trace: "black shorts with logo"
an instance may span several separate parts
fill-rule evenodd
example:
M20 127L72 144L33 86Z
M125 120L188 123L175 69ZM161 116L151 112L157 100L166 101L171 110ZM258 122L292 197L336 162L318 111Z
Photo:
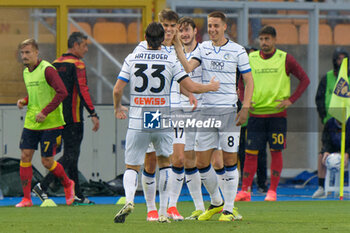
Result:
M19 149L32 149L37 150L38 148L38 144L40 143L41 152L41 156L44 157L49 157L53 156L61 151L62 139L62 129L39 130L31 130L24 128L22 132L22 134L19 147L21 148Z
M270 149L281 150L286 148L286 139L287 123L287 119L283 117L270 117L264 118L254 117L250 117L248 121L247 130L246 149L251 150L260 150L265 148L267 142L269 143Z

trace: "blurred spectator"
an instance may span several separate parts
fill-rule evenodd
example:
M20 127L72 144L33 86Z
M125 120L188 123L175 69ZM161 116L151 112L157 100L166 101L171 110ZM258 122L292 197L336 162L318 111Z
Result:
M332 153L340 153L341 143L341 123L334 118L330 118L326 123L322 135L322 147L321 151L318 156L318 180L319 186L311 198L326 198L327 196L324 189L325 184L325 180L326 170L325 162L328 156ZM344 164L347 164L350 151L350 137L349 139L350 131L350 125L348 120L346 127L346 137L345 160Z
M329 105L331 97L337 78L341 63L344 57L349 57L349 56L348 52L343 48L342 47L338 47L334 50L332 60L333 65L333 69L329 71L322 77L317 90L315 101L316 101L317 109L320 119L321 117L322 124L325 124L331 117L328 112Z
M92 28L97 21L97 18L95 17L89 17L89 14L94 13L98 13L98 10L96 9L70 9L69 13L79 13L84 14L84 16L78 17L73 17L74 20L78 22L84 22L89 23Z

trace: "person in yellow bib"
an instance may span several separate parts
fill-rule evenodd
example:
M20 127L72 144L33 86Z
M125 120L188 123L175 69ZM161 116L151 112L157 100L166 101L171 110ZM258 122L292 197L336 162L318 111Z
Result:
M277 197L277 189L283 165L282 152L286 144L286 133L287 127L286 112L286 108L293 104L302 94L305 90L310 82L308 76L294 58L294 57L275 47L276 39L276 29L270 26L264 26L259 33L259 38L260 50L249 54L249 59L254 81L254 90L252 100L252 110L250 110L250 117L248 121L246 147L246 155L244 165L242 185L242 190L236 196L236 201L250 201L252 195L248 191L252 184L253 179L257 169L258 152L269 142L271 156L271 175L270 186L266 196L265 201L276 201ZM291 96L290 92L290 74L292 74L300 81L298 87Z
M54 67L47 61L38 58L39 51L37 42L33 39L26 39L19 46L20 56L25 68L23 72L23 76L28 96L17 101L18 108L21 109L27 104L27 111L25 119L24 127L20 141L21 156L20 167L20 177L24 196L21 202L16 205L16 207L28 207L32 206L31 193L31 184L33 172L31 163L34 153L38 148L38 144L40 143L42 165L60 179L65 192L67 206L74 202L74 182L68 178L61 164L55 161L53 156L61 151L61 138L64 121L61 103L68 94L66 89L62 81Z

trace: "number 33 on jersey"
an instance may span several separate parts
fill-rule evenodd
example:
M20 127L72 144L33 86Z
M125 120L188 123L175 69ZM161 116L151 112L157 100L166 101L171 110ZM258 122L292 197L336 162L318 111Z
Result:
M170 104L170 88L173 81L179 82L188 75L182 70L180 63L176 61L176 57L168 54L160 50L149 50L131 54L126 58L118 78L126 82L130 82L130 100L129 123L129 128L136 129L143 129L143 114L142 112L148 109L150 110L159 109L159 111L168 111Z

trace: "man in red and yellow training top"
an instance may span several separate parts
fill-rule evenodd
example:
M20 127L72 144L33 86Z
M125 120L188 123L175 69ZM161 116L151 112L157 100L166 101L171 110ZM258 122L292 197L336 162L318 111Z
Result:
M257 169L257 161L258 151L263 148L268 141L271 154L271 177L270 186L265 201L276 201L277 197L276 192L283 166L282 151L285 147L287 126L286 113L286 108L293 104L302 94L305 90L310 82L308 76L301 67L291 55L285 52L275 48L276 38L276 29L270 26L264 26L259 33L259 41L261 50L250 53L249 56L250 64L254 81L254 91L252 101L253 110L251 110L247 128L246 154L243 173L242 190L236 195L236 201L250 201L251 196L249 191L255 174ZM290 96L290 74L292 74L300 81L298 86L294 93Z
M24 196L21 202L16 205L16 207L27 207L32 206L31 193L31 184L33 172L31 163L35 150L37 150L40 141L42 164L55 176L59 178L64 188L67 206L74 202L74 182L68 178L61 164L55 161L53 156L61 150L61 139L63 126L65 123L63 116L61 103L67 95L67 91L55 68L48 62L44 60L40 60L38 57L39 52L37 42L33 39L27 39L20 44L19 47L21 58L26 67L23 72L23 76L28 94L28 96L17 101L17 106L21 109L27 104L27 111L23 130L20 142L21 155L20 168L20 175Z

